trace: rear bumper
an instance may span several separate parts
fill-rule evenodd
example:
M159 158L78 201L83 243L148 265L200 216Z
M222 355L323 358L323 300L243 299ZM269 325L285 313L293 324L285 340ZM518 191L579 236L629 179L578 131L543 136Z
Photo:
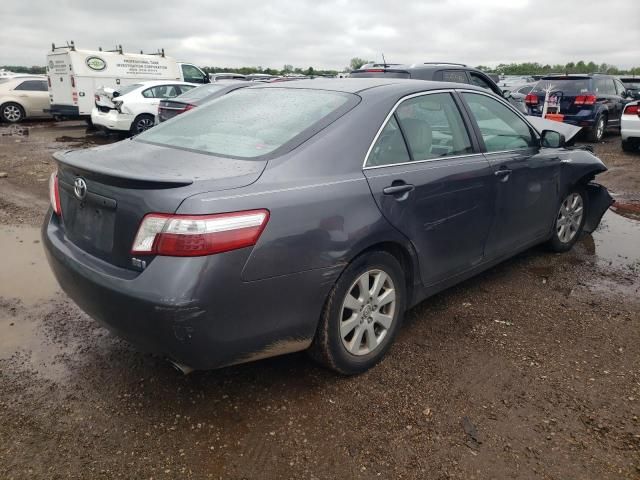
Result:
M590 128L594 127L597 117L593 111L584 110L580 113L575 115L564 114L563 123L574 125L580 127ZM533 111L529 114L533 116L542 117L541 112Z
M186 258L156 257L141 273L112 266L85 253L67 240L57 218L49 211L42 228L42 238L49 263L63 290L88 314L117 335L146 351L156 353L195 369L208 369L301 350L310 346L325 299L338 273L325 269L313 270L251 282L242 282L240 273L249 255L248 248L214 256Z
M635 139L640 139L640 116L623 115L621 121L621 134L622 140Z
M129 131L135 116L121 113L116 110L111 110L108 112L102 112L96 108L93 108L91 115L91 119L94 126L101 127L109 130L124 131Z

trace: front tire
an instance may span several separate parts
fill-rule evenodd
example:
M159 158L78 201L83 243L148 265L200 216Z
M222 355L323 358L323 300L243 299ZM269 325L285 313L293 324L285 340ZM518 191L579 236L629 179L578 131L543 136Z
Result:
M357 257L344 271L330 293L322 314L316 334L309 352L314 359L323 365L343 375L350 375L362 373L372 367L382 359L390 347L400 326L406 304L406 286L402 267L394 256L385 252L370 252Z
M548 243L551 250L557 252L565 252L571 249L580 237L585 223L587 208L587 198L584 189L576 187L571 190L563 199L560 203L557 212L552 236Z
M3 104L0 108L0 115L5 122L12 123L17 123L25 119L25 112L23 108L18 103L8 102L10 103Z
M604 136L607 126L607 119L606 115L602 114L597 118L595 126L588 130L587 139L589 142L596 143L600 142Z
M141 114L136 117L132 123L130 128L130 132L133 136L141 133L146 130L154 126L155 122L153 115L147 114Z

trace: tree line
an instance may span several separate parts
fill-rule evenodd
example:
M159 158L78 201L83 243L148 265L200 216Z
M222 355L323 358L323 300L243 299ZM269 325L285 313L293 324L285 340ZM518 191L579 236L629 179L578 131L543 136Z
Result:
M569 62L565 64L543 64L536 62L531 62L500 64L495 67L480 65L475 68L486 72L509 75L535 75L555 73L604 73L616 75L640 75L640 67L634 67L627 69L621 69L614 65L605 63L597 64L592 61L586 62L581 60L577 62ZM207 66L202 69L208 73L234 72L244 74L260 73L274 75L297 74L311 76L335 76L340 71L328 69L318 69L311 66L307 68L296 67L286 63L281 69L260 66L230 67ZM46 66L19 66L5 65L0 67L16 73L46 74ZM355 56L342 71L346 72L355 70L367 63L374 63L374 60L366 60Z

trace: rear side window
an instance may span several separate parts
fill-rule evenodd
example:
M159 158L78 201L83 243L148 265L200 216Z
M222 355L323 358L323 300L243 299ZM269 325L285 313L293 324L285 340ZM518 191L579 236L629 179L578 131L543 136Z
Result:
M371 151L367 160L367 166L381 166L409 162L410 158L402 133L399 128L397 121L394 114L390 119L385 126Z
M442 72L442 77L443 81L447 82L464 83L469 83L466 74L465 70L446 70Z
M142 92L143 97L148 98L171 98L175 97L180 94L180 87L173 85L162 85L153 87L147 89Z
M256 158L272 153L288 151L353 107L359 101L356 95L338 92L306 89L282 88L251 88L237 90L221 97L170 122L163 123L139 135L136 139L148 142L218 155L239 158Z
M36 80L28 80L30 81L25 81L20 84L14 88L14 90L31 91L47 91L48 89L46 81Z
M462 93L478 125L488 152L508 151L528 148L535 145L535 138L527 123L510 109L497 100L481 94Z
M446 93L424 95L409 99L404 102L397 108L396 113L399 123L408 144L412 159L416 161L470 153L472 152L471 142L457 107L450 94Z

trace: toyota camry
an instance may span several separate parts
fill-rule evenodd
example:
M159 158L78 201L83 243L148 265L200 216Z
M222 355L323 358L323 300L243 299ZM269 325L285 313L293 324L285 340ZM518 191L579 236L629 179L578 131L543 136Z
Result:
M562 134L552 130L537 131L513 106L487 91L470 85L387 78L300 81L257 85L236 91L127 140L110 145L55 154L57 169L50 181L51 207L41 228L48 260L63 290L89 315L139 348L165 356L183 369L209 369L307 349L316 360L342 374L361 373L381 360L392 344L407 308L534 245L545 243L553 252L567 252L584 232L593 232L612 199L606 190L592 180L607 167L587 149L566 147Z

